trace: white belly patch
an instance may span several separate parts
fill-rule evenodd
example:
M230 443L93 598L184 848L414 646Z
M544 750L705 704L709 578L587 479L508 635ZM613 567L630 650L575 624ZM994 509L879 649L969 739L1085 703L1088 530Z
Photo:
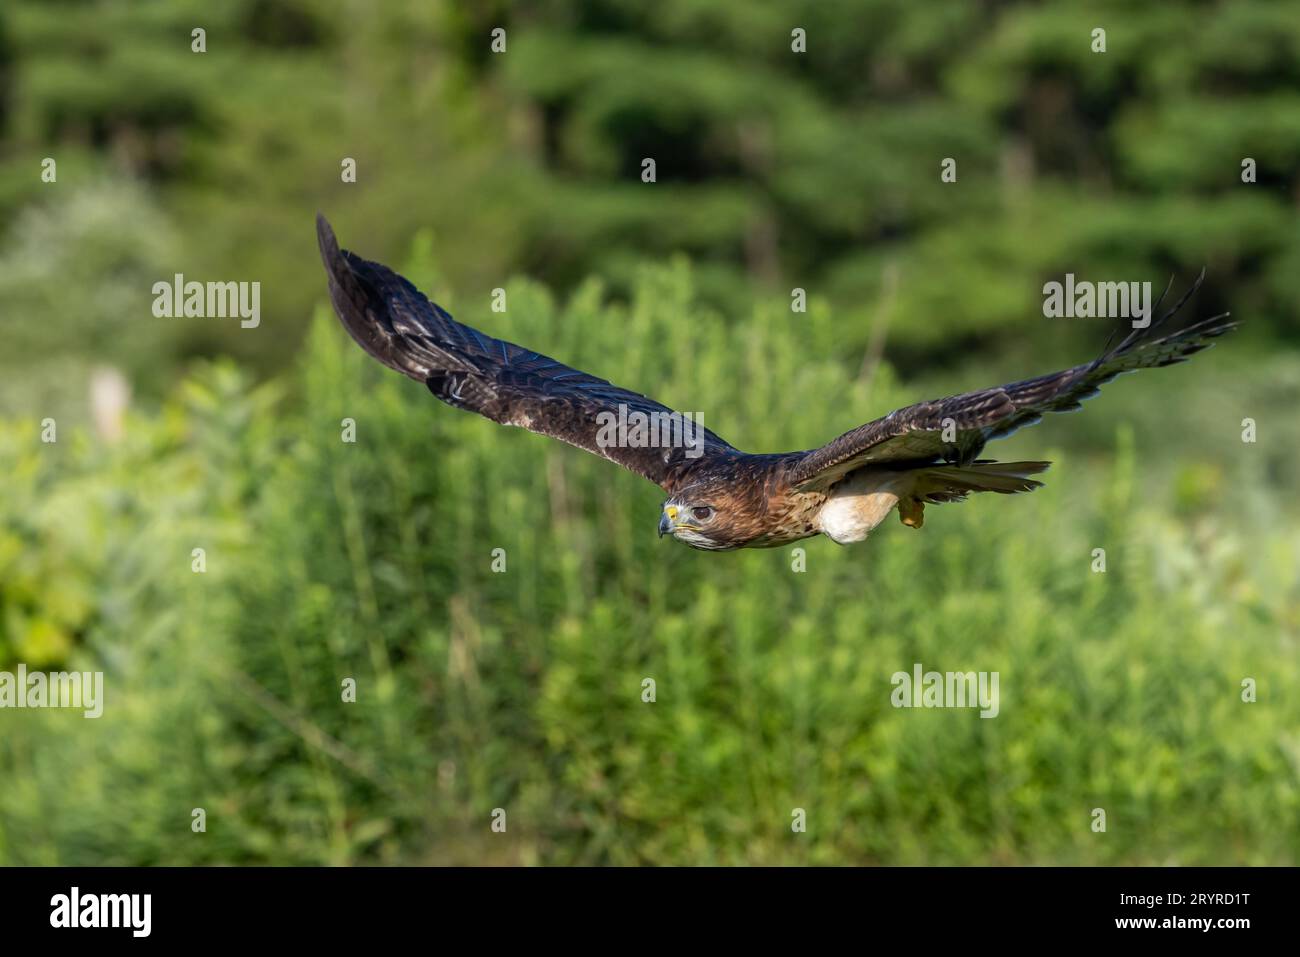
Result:
M901 493L905 493L910 482L905 473L891 472L862 472L834 490L818 513L820 530L835 542L845 544L863 541L873 529L883 521L897 504Z

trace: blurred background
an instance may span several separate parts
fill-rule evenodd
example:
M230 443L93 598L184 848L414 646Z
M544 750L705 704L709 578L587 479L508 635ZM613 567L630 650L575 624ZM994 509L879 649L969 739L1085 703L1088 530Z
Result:
M0 711L0 864L922 864L1295 864L1300 857L1300 424L1300 2L846 2L327 2L323 0L5 0L0 28L0 668L103 670L106 712ZM329 312L312 219L321 209L347 248L394 265L461 320L687 410L749 452L807 448L906 403L1046 372L1095 356L1110 330L1104 319L1044 319L1042 284L1063 278L1188 283L1207 266L1192 314L1232 310L1245 328L1189 364L1117 380L1079 416L1060 416L1001 444L999 458L1054 458L1046 489L931 509L921 533L890 523L854 549L808 540L803 572L790 548L708 556L656 538L660 490L585 453L450 410L360 353ZM919 661L928 669L1000 671L1001 715L892 709L890 675ZM153 316L153 283L186 279L261 282L261 323Z

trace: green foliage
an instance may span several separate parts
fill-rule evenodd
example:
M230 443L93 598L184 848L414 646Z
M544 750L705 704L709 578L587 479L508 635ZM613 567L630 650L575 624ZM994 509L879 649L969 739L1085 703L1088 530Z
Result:
M10 477L0 507L0 606L5 657L33 654L37 613L64 637L42 660L106 671L107 707L97 721L73 712L6 712L0 750L0 861L7 863L1066 863L1295 864L1300 855L1299 545L1253 447L1240 443L1235 416L1198 418L1201 378L1169 370L1118 382L1081 417L1031 430L1006 447L1044 453L1082 421L1093 421L1102 455L1057 450L1048 486L1033 495L932 508L920 533L892 523L855 548L805 541L807 572L793 572L790 548L707 555L655 538L660 492L586 453L436 405L423 389L370 361L321 310L300 363L293 402L259 389L229 365L198 370L159 414L135 416L115 447L81 433L41 446L30 422L9 422L0 435L0 472ZM507 314L469 307L460 318L703 414L706 425L755 452L807 446L917 395L889 372L829 360L838 331L827 310L755 309L738 340L725 319L697 301L688 269L641 269L629 304L611 304L598 284L583 284L562 307L533 283L509 284ZM1001 672L1001 714L891 708L891 675L917 663L936 670ZM1172 424L1221 434L1190 455ZM1293 357L1273 358L1271 382L1299 376ZM1223 349L1195 361L1212 383ZM1240 681L1259 680L1259 702L1241 702ZM192 808L208 811L207 833L190 832ZM808 833L791 833L792 809L807 810ZM192 548L206 548L208 572L191 572ZM1107 833L1089 830L1094 807L1107 809ZM506 834L488 828L495 807L508 811ZM1106 573L1090 571L1094 547L1108 550ZM341 702L343 679L357 680L357 702ZM344 417L356 420L356 444L341 441ZM644 678L656 679L657 701L641 701ZM506 572L492 572L495 548L505 549Z
M1042 282L1066 273L1155 281L1210 265L1207 297L1294 343L1300 306L1300 234L1292 225L1300 159L1300 14L1296 0L1177 1L1158 4L857 0L795 4L548 0L533 4L374 3L364 11L325 0L137 0L10 0L0 14L0 206L9 244L26 246L27 209L61 205L63 193L144 182L141 224L124 215L120 248L150 245L142 232L165 237L166 262L141 257L155 280L175 273L262 282L267 325L256 334L192 323L162 336L143 393L160 397L178 358L221 351L267 374L290 361L322 284L310 232L315 210L329 212L345 244L381 260L398 255L421 228L442 238L440 267L457 288L482 292L521 271L567 293L587 275L602 275L624 299L644 258L686 253L697 265L701 295L732 317L796 286L827 299L842 322L841 348L860 352L882 299L892 303L891 340L904 370L1049 337L1036 315ZM0 316L22 314L29 296L0 285ZM120 320L148 324L143 291L119 310ZM41 183L38 164L47 155L60 161L59 184ZM190 30L207 29L208 53L190 52ZM490 52L490 30L507 29L507 53ZM657 159L658 183L640 182L643 158ZM342 158L357 160L357 183L340 182ZM957 160L957 183L939 181L943 158ZM1258 182L1240 181L1244 158L1258 162ZM791 51L792 29L807 31L807 53ZM1107 29L1107 52L1092 52L1092 30ZM0 374L20 378L24 363L0 361Z

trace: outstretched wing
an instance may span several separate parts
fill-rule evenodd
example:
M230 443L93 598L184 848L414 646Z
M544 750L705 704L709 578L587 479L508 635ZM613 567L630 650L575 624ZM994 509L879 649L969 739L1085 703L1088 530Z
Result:
M717 435L693 423L681 427L677 441L665 447L625 447L600 441L605 412L617 417L621 411L671 415L673 411L657 402L512 343L490 337L456 321L406 280L386 267L340 249L328 221L317 216L318 241L329 280L330 297L343 326L368 353L391 368L426 384L435 396L450 405L478 413L500 424L519 426L600 455L660 485L670 493L693 468L713 456L740 454Z
M1164 336L1156 334L1200 285L1205 272L1169 311L1145 329L1134 329L1115 348L1108 348L1095 361L1029 380L912 405L846 433L824 446L810 451L792 465L788 480L799 489L824 488L851 472L866 465L946 460L964 464L976 459L988 440L1004 437L1018 429L1038 422L1045 413L1078 410L1082 401L1097 394L1103 384L1127 372L1179 363L1212 344L1211 340L1236 327L1224 313Z

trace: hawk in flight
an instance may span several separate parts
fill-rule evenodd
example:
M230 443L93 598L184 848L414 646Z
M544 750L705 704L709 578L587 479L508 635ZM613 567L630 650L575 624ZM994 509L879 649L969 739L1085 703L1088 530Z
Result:
M328 221L318 215L318 239L333 305L345 329L374 359L422 383L441 401L503 424L526 428L604 457L658 484L667 494L657 530L695 548L710 550L779 546L821 533L841 544L861 541L896 508L904 525L920 528L925 505L960 501L975 492L1029 492L1042 484L1029 477L1049 468L1045 461L997 462L979 457L987 442L1039 421L1045 413L1075 410L1103 384L1123 373L1180 363L1235 326L1224 313L1170 333L1163 328L1200 284L1200 278L1169 311L1143 329L1135 329L1091 362L1027 380L908 406L854 429L816 449L775 454L748 454L700 426L696 442L654 447L604 441L605 417L633 412L657 418L675 414L657 401L460 323L389 268L340 249Z

